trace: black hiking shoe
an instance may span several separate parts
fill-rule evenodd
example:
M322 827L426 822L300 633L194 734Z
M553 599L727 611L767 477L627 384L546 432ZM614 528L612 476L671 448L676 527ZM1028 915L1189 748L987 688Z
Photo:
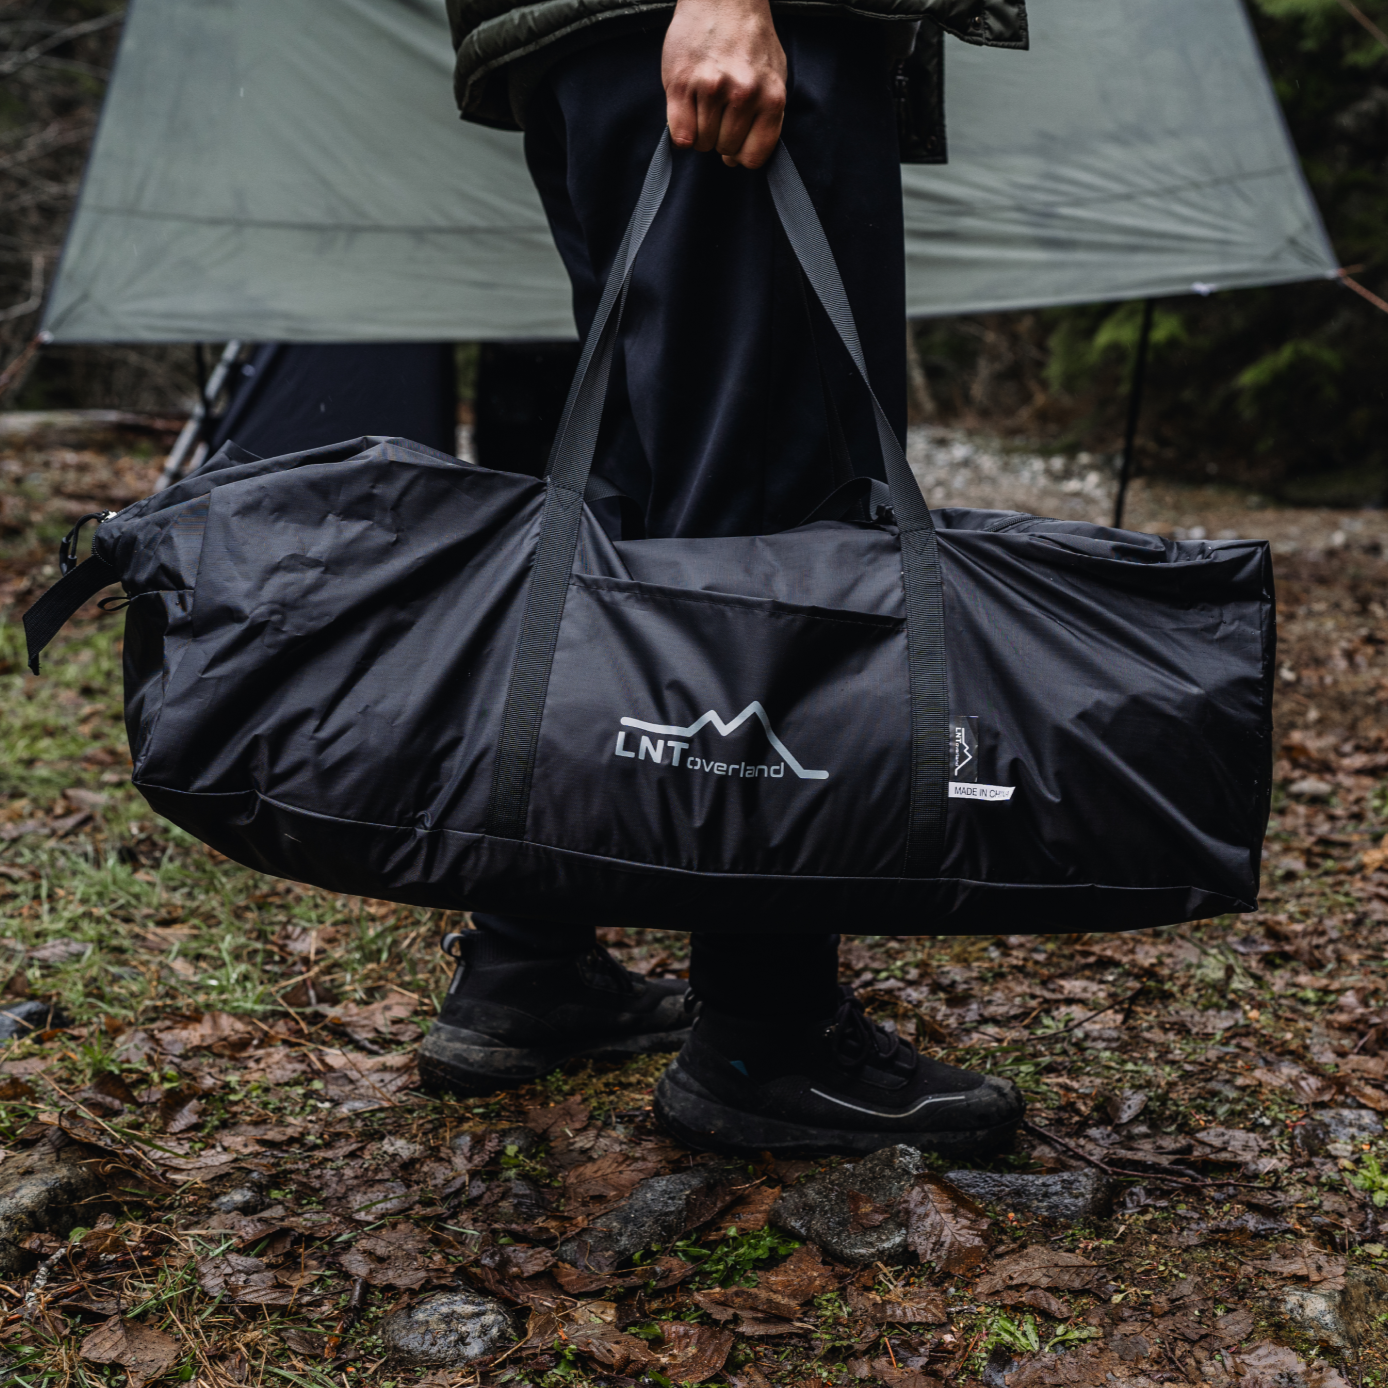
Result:
M690 1034L693 1005L685 981L665 978L647 979L623 969L603 947L595 945L580 955L518 960L492 947L479 930L444 936L442 948L459 961L439 1016L421 1043L418 1060L423 1087L467 1097L485 1095L538 1078L573 1058L622 1059L638 1054L677 1050Z
M655 1094L654 1114L670 1133L693 1148L729 1154L791 1156L834 1153L864 1155L898 1143L955 1157L981 1157L1008 1147L1024 1114L1025 1102L1012 1081L989 1077L926 1059L905 1042L869 1019L846 987L835 1016L812 1026L779 1027L735 1020L704 1009L689 1041L659 1080Z

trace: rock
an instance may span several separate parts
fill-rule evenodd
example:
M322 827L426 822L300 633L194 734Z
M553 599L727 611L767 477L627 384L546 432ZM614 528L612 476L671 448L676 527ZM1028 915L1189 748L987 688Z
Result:
M90 1161L89 1150L72 1143L56 1128L33 1148L6 1158L0 1165L0 1278L10 1277L28 1268L34 1258L20 1246L29 1235L39 1231L64 1236L78 1223L78 1204L102 1190L104 1185ZM97 1212L93 1205L85 1205L79 1213L88 1220Z
M1289 794L1306 799L1325 799L1333 795L1335 788L1332 784L1322 779L1312 776L1308 776L1292 782L1287 788Z
M1331 1140L1353 1140L1373 1137L1383 1131L1383 1120L1373 1111L1366 1108L1314 1109L1308 1120L1322 1126Z
M223 1213L252 1214L258 1211L265 1203L263 1196L256 1190L246 1185L231 1190L213 1199L210 1203L215 1210Z
M855 1164L827 1170L784 1192L771 1208L770 1217L773 1223L814 1244L841 1262L860 1264L901 1259L907 1251L905 1224L893 1214L872 1228L855 1222L848 1198L850 1190L867 1197L877 1206L891 1210L925 1166L921 1154L913 1148L901 1144L881 1150Z
M12 1003L0 1003L0 1041L26 1036L33 1033L69 1025L69 1020L55 1004L34 1000Z
M513 1338L513 1325L502 1304L469 1290L438 1293L388 1316L380 1325L381 1340L395 1359L417 1366L455 1367L492 1355Z
M595 1220L588 1228L566 1240L558 1248L558 1259L583 1271L607 1271L627 1265L639 1251L666 1246L690 1228L704 1222L736 1197L736 1186L746 1186L747 1177L725 1167L703 1166L668 1175L648 1178L637 1184L625 1202Z
M1023 1210L1068 1223L1106 1215L1112 1207L1113 1181L1097 1168L1047 1174L1002 1174L965 1170L949 1171L944 1178L969 1196L982 1203L994 1203L1012 1210Z
M1352 1267L1346 1272L1344 1290L1326 1290L1315 1287L1293 1286L1285 1289L1282 1312L1302 1330L1321 1343L1354 1351L1381 1331L1382 1318L1388 1313L1388 1274L1372 1268Z
M1292 1138L1294 1147L1311 1156L1321 1156L1326 1154L1331 1143L1359 1143L1382 1133L1384 1125L1378 1115L1369 1109L1329 1108L1313 1110L1305 1122L1294 1128ZM1344 1150L1331 1155L1349 1155Z
M528 1156L541 1145L541 1138L530 1128L523 1126L516 1126L500 1130L497 1135L501 1141L503 1152L512 1147L516 1148L516 1155L523 1157Z

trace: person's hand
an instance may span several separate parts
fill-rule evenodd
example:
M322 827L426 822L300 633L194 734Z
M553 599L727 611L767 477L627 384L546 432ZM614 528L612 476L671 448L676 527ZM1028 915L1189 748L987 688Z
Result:
M662 53L662 78L667 97L667 122L676 147L718 152L728 166L758 167L770 157L779 138L786 100L786 58L773 24L768 0L678 0Z

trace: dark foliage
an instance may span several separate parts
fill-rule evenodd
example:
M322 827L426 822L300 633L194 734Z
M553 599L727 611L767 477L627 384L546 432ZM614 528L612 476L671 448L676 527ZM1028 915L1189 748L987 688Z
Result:
M38 328L41 298L51 284L99 114L125 11L122 0L0 0L0 369L13 360ZM192 357L187 347L84 346L49 349L3 404L8 408L102 407L165 412L175 410L193 388Z
M1388 372L1388 318L1339 284L1316 283L1167 300L1157 306L1144 418L1143 460L1149 471L1190 478L1213 476L1279 493L1295 502L1339 505L1388 500ZM1130 362L1140 319L1141 304L1130 302L948 320L920 326L919 345L939 412L950 421L1046 438L1052 446L1112 450L1119 446ZM1381 43L1337 0L1257 0L1252 16L1296 146L1341 263L1381 297L1388 293L1388 46ZM1363 0L1357 7L1369 22L1388 29L1386 0Z

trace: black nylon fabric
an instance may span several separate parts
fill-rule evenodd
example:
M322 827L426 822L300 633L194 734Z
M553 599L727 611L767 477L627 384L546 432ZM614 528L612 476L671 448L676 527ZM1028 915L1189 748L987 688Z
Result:
M773 536L611 542L583 499L625 276L659 204L659 156L585 351L547 480L474 466L402 439L365 438L263 461L229 445L191 476L97 526L90 564L119 577L129 597L124 662L134 782L156 811L246 865L338 891L429 906L565 921L775 934L856 928L895 934L1117 930L1254 909L1270 791L1274 610L1269 547L1261 541L1185 542L1005 512L927 509L878 410L893 512L852 482L802 526ZM772 165L771 188L808 279L861 361L832 262L794 188ZM49 635L58 593L36 605L33 632Z
M1272 768L1269 717L1274 648L1270 555L1262 541L1176 541L1006 513L952 509L934 513L942 566L950 715L977 718L977 783L1014 788L1008 801L947 800L940 876L902 876L910 762L904 612L897 533L891 524L820 522L775 536L611 543L587 509L542 722L525 838L505 840L483 834L501 718L546 492L540 480L468 465L400 440L366 439L262 463L223 458L97 528L93 550L137 597L126 611L125 672L135 783L156 811L243 864L331 889L424 905L596 922L761 933L826 932L848 920L887 934L1130 929L1254 908ZM645 732L620 720L689 728L710 711L718 716L688 736Z

